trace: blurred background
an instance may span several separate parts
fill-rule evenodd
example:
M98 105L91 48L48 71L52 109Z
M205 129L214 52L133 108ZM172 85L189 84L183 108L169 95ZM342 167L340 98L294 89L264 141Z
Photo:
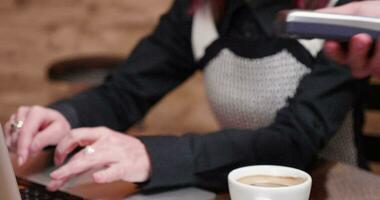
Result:
M122 59L126 58L138 41L145 35L151 32L158 20L160 15L168 9L171 4L172 0L51 0L0 0L0 104L1 108L0 119L3 124L20 105L45 105L58 99L69 96L101 81L102 77L108 69L112 70ZM129 131L135 134L179 134L186 131L205 132L217 129L217 125L210 111L205 98L201 74L197 74L182 86L173 92L158 105L154 107L145 120Z
M173 0L0 0L0 104L1 108L0 120L3 124L20 105L45 105L61 98L66 97L99 83L106 72L112 70L122 59L126 58L137 42L145 35L149 33L158 21L160 15L168 9ZM218 126L211 112L205 96L201 74L197 73L153 108L147 117L128 132L135 134L181 134L187 132L195 132L204 133L217 130ZM380 136L380 87L375 85L374 89L378 92L373 92L374 96L373 107L366 112L366 123L364 131L367 135L376 137ZM372 169L380 172L377 162L372 162ZM380 158L378 150L373 156Z

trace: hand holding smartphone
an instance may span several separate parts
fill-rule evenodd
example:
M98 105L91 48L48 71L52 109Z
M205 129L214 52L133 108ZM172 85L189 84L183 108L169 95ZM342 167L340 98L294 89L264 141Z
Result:
M366 33L372 37L375 41L380 35L380 18L349 15L325 13L312 11L294 10L287 11L282 11L278 14L277 21L277 34L282 37L287 37L301 39L311 39L315 38L332 40L336 40L342 42L346 42L350 40L352 36L361 33Z

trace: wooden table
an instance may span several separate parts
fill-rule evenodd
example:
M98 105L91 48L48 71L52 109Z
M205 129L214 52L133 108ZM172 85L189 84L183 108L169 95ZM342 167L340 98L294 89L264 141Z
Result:
M311 195L311 200L380 200L380 176L377 175L370 172L361 170L353 166L346 165L341 163L333 162L324 162L314 169L312 173L313 181L313 185Z
M380 200L380 176L374 174L366 171L361 170L355 167L336 162L324 161L317 165L317 167L312 171L313 185L310 200ZM124 198L128 195L138 191L134 184L122 182L118 182L109 184L97 184L91 183L91 180L88 175L84 175L84 176L75 180L71 181L65 189L71 193L91 199L120 199ZM32 159L24 166L20 168L15 166L16 174L22 177L27 177L33 180L37 180L45 183L49 180L47 176L49 169L45 168L51 164L50 156L47 152L39 155ZM218 194L215 200L229 200L228 194Z

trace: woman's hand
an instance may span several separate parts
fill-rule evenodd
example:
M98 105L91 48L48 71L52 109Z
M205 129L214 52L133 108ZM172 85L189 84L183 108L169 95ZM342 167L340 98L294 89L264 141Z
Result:
M7 146L12 151L18 154L18 164L23 165L30 155L42 150L45 147L51 145L56 145L65 135L69 133L71 128L68 122L62 114L52 109L46 108L39 106L21 106L15 114L11 115L10 119L6 123L4 129ZM20 125L17 128L15 124Z
M326 41L325 46L325 53L332 59L341 64L349 65L352 75L357 78L364 78L372 75L380 77L380 38L377 42L373 54L369 54L371 47L373 42L371 37L366 34L359 34L352 37L349 43L348 49L344 49L338 42L334 41Z
M357 78L362 78L366 77L370 75L380 76L380 39L377 40L377 44L375 44L374 54L369 54L371 46L373 42L371 37L366 34L359 34L353 37L352 37L349 43L348 49L343 48L338 42L334 41L327 41L325 45L325 53L331 58L341 64L346 64L350 66L353 76ZM318 10L318 12L323 12L341 14L346 14L362 16L380 17L380 1L364 1L360 2L355 2L347 4L342 6Z
M335 7L329 7L317 10L318 12L322 12L338 14L344 14L353 15L364 16L379 17L380 15L379 11L380 5L380 1L367 0L366 1L354 2Z
M79 146L87 146L71 158L68 163L51 173L52 180L48 185L48 189L54 191L61 187L70 179L92 169L96 169L103 168L92 175L93 179L96 183L107 183L119 180L130 182L143 182L148 180L150 172L150 162L148 154L143 143L136 138L102 127L96 128L83 128L75 129L58 144L55 154L55 162L58 166L63 163L69 153Z

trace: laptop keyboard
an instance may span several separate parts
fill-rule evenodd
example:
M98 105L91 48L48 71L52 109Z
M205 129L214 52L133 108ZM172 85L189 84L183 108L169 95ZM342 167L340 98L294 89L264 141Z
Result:
M27 188L25 189L20 190L22 200L48 200L52 199L59 200L63 200L63 198L55 197L51 195L46 192L42 192L38 190L34 189Z
M18 186L19 184L19 189L21 196L22 200L78 200L82 199L82 198L66 193L58 191L59 192L51 192L47 191L45 187L39 184L28 181L23 179L17 178Z

